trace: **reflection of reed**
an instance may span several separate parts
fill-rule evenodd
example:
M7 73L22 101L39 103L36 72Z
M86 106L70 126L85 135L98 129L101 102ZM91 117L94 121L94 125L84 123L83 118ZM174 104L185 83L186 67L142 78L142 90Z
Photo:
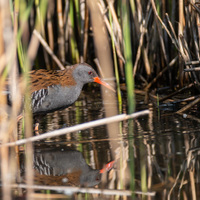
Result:
M186 155L186 159L183 162L180 167L180 169L177 175L173 185L170 190L168 196L168 200L171 199L172 193L174 190L178 189L178 198L180 199L182 191L183 193L185 192L183 187L187 184L190 184L191 191L191 195L193 199L197 199L198 195L198 190L196 190L196 184L198 181L200 177L199 174L199 158L198 160L199 152L200 152L199 147L196 147L196 144L193 144L193 140L196 141L198 140L194 135L192 140L190 140L188 135L185 134L184 136L184 140L186 148L185 151ZM189 179L188 177L189 175Z
M193 133L194 130L190 128L193 124L192 121L182 121L182 118L176 117L161 115L159 121L155 120L156 116L151 112L148 125L149 132L143 131L146 130L146 125L139 118L136 122L138 131L141 135L138 139L144 148L138 148L137 153L137 158L141 160L141 163L144 161L146 162L142 163L147 165L146 172L148 180L148 189L156 191L159 198L166 198L170 199L175 198L179 198L179 200L182 195L191 196L195 199L198 195L196 190L197 184L199 177L198 173L199 168L197 162L198 164L198 154L199 148L197 142L199 139L197 134ZM144 152L145 149L146 155L141 156L141 152ZM142 181L140 186L142 188ZM189 189L191 192L187 193ZM184 129L185 133L182 133ZM186 148L184 151L184 146ZM159 131L162 129L162 132ZM185 127L187 130L186 132Z

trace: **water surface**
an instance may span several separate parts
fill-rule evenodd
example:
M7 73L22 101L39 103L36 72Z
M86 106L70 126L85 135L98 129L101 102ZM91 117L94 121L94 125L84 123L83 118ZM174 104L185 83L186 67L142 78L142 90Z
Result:
M161 106L159 109L155 106L151 106L144 104L144 96L137 96L137 111L150 108L150 114L133 120L131 130L127 120L118 124L119 130L119 134L114 138L109 138L106 125L72 133L59 137L48 139L34 144L34 160L33 167L36 175L34 180L36 185L62 186L81 187L93 187L102 189L125 190L131 190L135 184L134 189L137 197L145 199L167 199L200 198L200 161L199 157L200 149L199 141L200 137L199 128L198 113L195 109L190 112L188 116L177 115L173 110L165 109ZM84 92L76 103L67 109L48 114L41 120L39 134L53 130L103 118L105 117L104 107L100 93L88 93ZM104 174L98 173L106 164L114 160L115 162L114 167ZM89 194L86 198L90 199L95 198L112 198L108 195L99 195ZM24 167L24 156L22 150L21 159L21 175L25 174ZM64 196L76 198L76 194L68 194L68 192L61 192ZM123 112L126 112L126 101L124 98ZM120 198L125 199L126 193ZM136 194L143 191L143 194ZM128 196L128 199L132 197Z

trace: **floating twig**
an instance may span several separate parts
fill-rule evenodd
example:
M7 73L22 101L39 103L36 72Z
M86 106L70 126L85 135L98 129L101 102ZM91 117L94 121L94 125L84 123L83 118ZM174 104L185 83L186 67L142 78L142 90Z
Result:
M169 102L171 103L176 104L178 103L191 101L195 100L195 99L200 97L200 95L196 96L193 96L186 98L173 101Z
M189 61L184 64L188 65L199 65L200 63L200 61L198 60L194 61Z
M200 67L194 67L196 68L192 68L184 69L184 72L189 72L196 71L200 71Z
M188 85L170 94L165 97L162 98L158 101L161 102L167 99L172 97L173 96L174 96L179 93L183 91L192 87L193 86L195 85L192 83Z

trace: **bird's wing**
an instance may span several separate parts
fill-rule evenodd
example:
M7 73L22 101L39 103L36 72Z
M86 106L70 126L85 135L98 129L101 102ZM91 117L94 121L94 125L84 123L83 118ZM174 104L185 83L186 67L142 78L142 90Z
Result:
M39 89L41 90L34 91L31 96L32 102L32 108L36 108L40 107L48 94L48 89Z
M57 71L55 70L47 70L42 69L38 70L34 70L30 72L30 79L31 83L30 85L31 89L31 93L44 89L46 89L50 86L54 84L56 85L59 84L59 76Z
M72 75L73 70L76 68L76 65L64 70L46 70L42 69L38 70L34 70L30 72L31 88L31 93L37 90L43 89L47 89L49 86L56 85L66 86L67 85L75 85L76 83Z

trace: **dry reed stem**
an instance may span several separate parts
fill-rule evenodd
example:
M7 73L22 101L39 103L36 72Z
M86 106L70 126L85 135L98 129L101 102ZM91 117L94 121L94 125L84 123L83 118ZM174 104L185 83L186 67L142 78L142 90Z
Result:
M0 57L0 73L1 75L6 66L7 60L7 56L4 52ZM10 56L11 58L11 55ZM2 81L2 80L1 79L1 81ZM1 82L1 84L2 84L2 83Z
M35 34L32 34L31 38L27 52L24 62L25 68L26 66L24 73L24 83L26 87L25 98L25 134L27 138L31 137L32 135L32 117L30 107L30 98L29 90L28 78L27 74L28 72L31 68L31 63L33 63L37 53L39 45L39 40L36 36ZM33 159L33 150L32 143L27 143L26 148L26 158L27 158L25 163L26 167L26 178L28 186L33 184L33 171L32 167ZM38 8L38 15L38 19L39 17L41 18L37 20L35 24L35 28L36 26L40 31L43 27L43 21L42 16L43 15L39 16L41 14L39 10L41 8ZM31 188L27 190L26 198L29 199L31 199L31 195L33 192L33 190ZM43 1L42 3L41 1L40 7L44 6L43 7L43 9L45 8L47 1Z
M69 23L68 25L69 19L69 1L66 1L65 4L65 8L63 16L64 20L63 18L64 28L64 41L65 55L69 54L69 40L68 27Z
M28 186L24 184L14 184L9 186L16 188L23 188L28 189L26 188L31 188L35 190L50 190L57 191L61 192L61 191L65 192L65 194L71 195L74 193L86 193L93 194L110 195L114 195L127 196L131 196L132 193L139 194L137 195L155 196L155 192L149 192L135 191L135 192L128 190L119 190L101 189L77 187L59 186L52 186L36 185Z
M89 14L87 6L85 6L85 16L84 31L83 46L83 60L85 61L87 58L87 54L88 40L88 34L89 20Z
M46 40L45 31L45 27L43 18L41 10L41 3L39 1L35 1L36 7L36 15L38 22L38 27L43 38ZM48 55L45 50L43 46L42 50L43 49L44 60L48 70L49 68L50 70L50 64L49 60Z
M25 110L24 114L25 124L25 136L27 137L31 137L32 135L32 117L29 104L28 101L30 98L29 89L28 78L27 74L29 70L30 72L31 66L31 64L35 58L39 46L39 42L35 35L32 34L31 40L29 46L26 57L24 61L24 64L26 67L24 74L25 75L23 78L23 88L25 88L25 107L24 105ZM32 143L29 143L26 145L25 152L27 158L25 164L26 171L26 175L27 185L32 185L33 183L33 171L32 167L33 155L33 150ZM27 191L26 196L27 199L31 199L31 195L33 192L33 191L30 187Z
M102 78L106 77L105 76L99 62L98 58L95 58L94 61L98 69L99 73Z
M200 57L199 52L198 39L199 39L196 32L195 24L194 23L196 22L195 19L193 19L192 18L192 14L190 19L191 21L191 29L189 30L193 30L191 32L193 33L191 33L193 36L193 40L195 49L196 59L198 59L199 61ZM193 17L194 18L194 16Z
M102 125L109 124L117 122L135 118L138 117L149 114L149 110L143 110L145 111L136 112L132 114L128 115L127 114L123 114L115 116L104 118L102 119L89 122L78 125L72 126L74 127L65 128L58 130L52 131L38 136L30 137L26 139L22 139L11 143L1 144L0 147L3 146L11 146L20 145L24 144L41 140L48 138L55 137L69 133L87 129L90 128Z
M195 95L197 96L193 96L186 98L174 101L170 101L173 103L177 103L184 102L192 101L200 97L200 95Z
M112 0L107 0L109 8L110 11L115 25L116 27L116 31L115 35L117 35L119 39L120 44L124 43L123 42L122 37L122 31L118 20L117 15L114 8L114 1Z
M178 58L178 56L176 56L169 64L168 66L163 69L163 70L159 72L157 76L146 86L144 90L148 90L158 79L159 78L163 75L163 73L167 71L169 68L170 67L172 67L174 65Z
M170 32L162 20L159 16L157 12L154 0L151 0L153 11L154 9L154 13L162 25L165 30L172 41L172 42L175 46L178 50L179 49L176 45L176 42L175 42L173 37L172 36Z
M43 46L50 55L52 58L56 63L61 70L65 69L65 68L54 53L53 52L50 47L49 47L47 43L42 37L39 32L35 29L33 32L33 33L39 40Z
M139 44L138 50L137 51L135 63L133 69L134 69L133 71L134 75L136 73L136 69L140 56L140 51L143 51L142 52L143 60L145 68L147 75L150 75L151 71L151 69L148 57L148 51L147 53L148 47L146 49L143 44L144 30L146 35L148 23L150 16L152 12L152 8L150 6L150 0L149 0L146 9L146 14L145 19L142 19L142 6L140 1L137 1L138 11L138 17L137 19L133 13L133 15L135 23L137 34L138 35L140 35ZM148 35L147 36L148 38ZM141 50L140 49L141 47Z
M179 0L178 2L179 2L178 6L179 5L178 11L179 11L178 15L179 13L179 17L178 22L179 20L178 27L178 38L179 44L180 54L182 57L184 61L188 61L187 58L184 53L183 46L182 48L182 43L180 37L181 36L183 35L184 23L183 24L184 18L184 5L183 0ZM183 63L181 62L179 62L179 73L182 73L183 69ZM180 79L182 83L183 81L183 77L180 76Z
M182 48L181 52L184 53L184 57L183 55L184 61L185 63L191 61L192 59L192 57L187 43L185 39L182 35L178 36L180 37L180 40L182 45L180 45ZM197 76L195 72L193 71L191 72L192 74L191 78L194 79L195 85L200 92L200 84ZM189 68L188 64L186 67ZM189 74L190 76L190 73Z
M163 37L163 34L161 28L158 23L158 19L164 28L166 27L164 23L160 17L159 16L157 12L154 0L151 0L152 7L155 15L156 17L155 19L157 27L159 37L162 51L163 51L163 55L165 60L168 66L168 62L167 55L165 45ZM167 27L166 29L168 30ZM168 34L170 34L169 32Z
M139 22L140 28L142 23L143 17L142 8L141 1L140 0L136 0L137 12L138 24Z
M86 60L85 58L84 60L85 40L86 39L86 46L87 48L87 38L86 38L85 37L85 24L88 25L88 21L85 20L89 20L85 18L87 18L87 13L86 13L87 11L86 2L85 0L81 0L79 3L80 7L80 23L79 27L80 31L79 29L80 34L79 34L81 39L79 40L81 40L80 44L81 42L80 49L80 62L85 62ZM78 10L77 13L78 15ZM86 27L86 29L87 28L89 27ZM87 29L86 30L87 33Z
M60 58L63 64L64 62L65 64L65 56L64 41L64 24L63 20L62 7L62 0L57 0L57 7L58 23L58 46L59 50Z
M113 63L112 56L110 48L110 43L108 35L106 25L105 27L104 17L101 12L97 4L92 0L88 0L87 3L91 18L92 29L94 34L94 42L96 54L103 72L104 72L105 76L105 78L109 78L113 78L114 77L113 72ZM102 88L102 95L104 104L105 112L105 117L116 116L118 113L117 100L115 94L116 93L111 93L108 95L105 90L106 89ZM115 138L119 135L120 135L119 123L115 122L116 123L108 123L107 128L108 137L111 138ZM110 140L110 142L109 142L112 147L111 152L112 157L115 158L115 151L118 147L118 143L116 141ZM114 88L115 86L115 82L111 79L109 81L109 82ZM119 172L119 165L116 165L117 171L117 175Z
M16 46L15 35L13 29L12 21L10 13L9 2L7 1L0 1L0 10L1 30L2 32L1 45L5 47L2 50L1 55L5 55L5 63L0 64L6 64L0 67L2 71L6 69L4 74L5 75L1 74L1 88L0 92L1 100L1 114L5 114L5 116L1 116L0 130L2 141L2 143L6 143L9 141L14 141L16 137L16 131L17 125L15 120L14 120L17 115L18 105L16 104L11 107L13 108L8 108L6 101L5 95L2 93L5 89L6 82L5 78L9 75L10 80L8 84L10 91L13 96L13 100L19 103L18 99L19 95L16 94L17 84L17 76L16 71L17 73L16 50ZM2 199L7 200L12 199L11 194L11 189L8 185L14 182L14 178L16 171L15 169L16 165L14 161L15 159L15 155L10 153L10 149L7 147L3 147L0 149L1 165L1 171L2 193ZM18 27L15 27L15 32ZM13 167L9 164L14 164Z
M165 101L166 100L172 97L173 96L174 96L179 93L183 92L183 91L188 89L194 86L194 84L192 83L188 85L170 94L165 97L164 97L160 99L159 98L159 102Z
M3 19L4 19L2 15L0 15L0 45L1 43L0 48L0 59L1 57L2 56L4 52L4 48L3 35Z
M171 34L169 36L172 42L172 45L173 43L178 51L179 51L179 44L178 39L176 35L175 31L171 22L167 13L164 15L166 15L167 21L169 25L173 35L173 38Z
M143 21L142 26L140 30L141 31L140 35L139 44L137 51L135 62L133 68L133 76L135 77L138 64L141 54L141 50L143 45L143 41L144 35L146 32L146 30L144 26L145 22L146 21ZM149 70L147 72L148 76L150 73L150 69L148 68Z
M116 34L111 34L116 32L113 30L116 30L112 28L110 24L108 19L105 14L106 14L105 7L105 5L103 1L100 1L100 3L98 5L101 12L104 18L104 21L108 31L111 37L113 37L113 38L115 45L116 50L118 57L123 61L121 62L125 63L125 60L122 54L120 49L120 45L115 35ZM114 12L113 10L112 12ZM119 30L118 32L120 32Z
M184 69L184 72L189 72L196 71L200 71L200 67L196 67L194 68ZM189 62L191 63L193 62ZM190 65L192 64L188 64Z
M151 75L149 74L151 73L150 66L148 58L147 53L143 46L143 40L145 33L146 35L147 29L149 18L151 14L152 9L150 9L150 0L147 6L147 11L146 16L144 20L142 20L139 31L140 31L140 35L139 44L137 51L135 62L133 69L133 76L135 76L139 60L141 53L142 50L143 54L143 55L145 66L146 71L147 75Z
M179 15L179 22L178 31L178 35L182 35L183 33L183 31L185 23L184 18L185 20L184 13L184 0L180 0L177 2L179 2L178 6L179 4L179 13L178 11Z
M151 73L151 68L149 59L148 54L148 48L145 48L143 45L142 49L142 53L144 62L145 68L147 75L150 75ZM148 23L152 12L152 8L150 6L150 2L149 0L147 7L147 13L145 19L145 23L146 21L145 26L146 24L145 28L147 29Z
M182 113L188 110L195 105L200 102L200 97L196 99L182 108L177 111L176 113Z
M49 1L47 12L47 29L48 37L49 45L52 50L54 50L54 36L53 23L52 18L55 6L54 3L54 1Z

